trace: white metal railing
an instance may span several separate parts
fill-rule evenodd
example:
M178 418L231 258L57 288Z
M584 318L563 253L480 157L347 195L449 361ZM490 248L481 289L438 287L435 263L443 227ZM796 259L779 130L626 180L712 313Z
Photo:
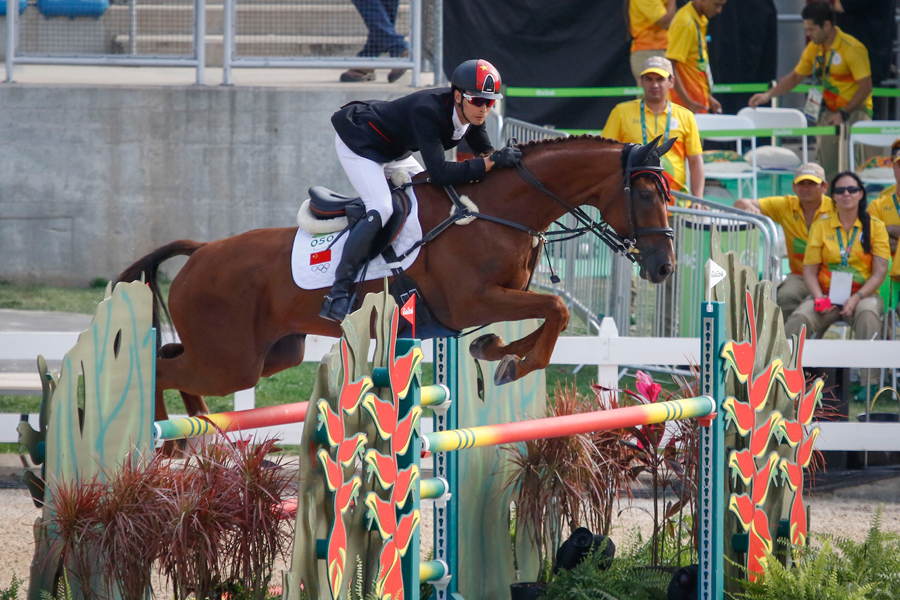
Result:
M184 5L155 4L150 0L128 0L124 3L114 3L100 16L58 16L46 17L39 13L37 4L29 3L22 14L17 13L18 0L7 0L6 82L14 82L14 66L23 64L187 67L196 69L196 83L203 83L205 63L206 23L206 0L194 0ZM137 24L145 19L149 22L159 22L168 32L154 35L142 34ZM192 33L180 33L186 25ZM191 14L187 21L184 9L188 9ZM142 48L139 42L147 44L148 48ZM189 51L180 51L187 46Z
M422 59L422 3L429 0L409 0L409 51L406 57L376 57L343 56L334 54L324 55L275 54L270 50L271 45L263 47L259 54L250 50L240 52L240 45L245 39L249 44L250 36L241 33L238 21L238 7L242 4L241 0L224 0L223 77L223 84L227 85L231 84L233 68L338 68L365 69L412 69L412 85L418 87L421 83ZM313 40L311 36L267 36L271 38L285 37L287 42L298 46L308 43L335 46L348 36L318 36L336 38L332 40ZM436 72L442 69L442 65L435 65ZM248 10L254 5L247 5ZM354 8L348 4L348 8Z

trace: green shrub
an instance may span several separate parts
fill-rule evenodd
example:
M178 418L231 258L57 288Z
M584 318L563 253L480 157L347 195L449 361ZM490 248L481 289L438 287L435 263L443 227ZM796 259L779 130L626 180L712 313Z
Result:
M608 569L603 570L602 548L570 571L561 571L548 585L542 600L665 600L671 575L666 571L655 568L647 568L645 560L649 553L649 548L645 543L620 550Z
M0 589L0 600L17 600L21 582L16 576L17 575L13 574L11 582L8 588Z
M766 560L764 575L756 582L743 581L744 592L736 597L746 600L893 600L900 597L900 536L881 531L883 506L880 506L873 517L867 538L860 543L830 535L813 536L813 546L791 548L795 563L788 568L775 559Z

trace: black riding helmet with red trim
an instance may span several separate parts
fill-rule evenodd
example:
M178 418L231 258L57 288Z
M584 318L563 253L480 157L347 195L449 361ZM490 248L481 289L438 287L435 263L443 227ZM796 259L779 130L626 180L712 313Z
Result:
M482 59L474 59L466 61L457 67L451 78L451 84L453 88L458 89L471 95L493 100L503 99L503 95L499 92L501 84L500 74L492 64Z

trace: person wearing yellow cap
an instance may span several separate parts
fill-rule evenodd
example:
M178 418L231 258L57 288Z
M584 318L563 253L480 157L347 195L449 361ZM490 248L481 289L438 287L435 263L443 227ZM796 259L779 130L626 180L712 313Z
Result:
M676 6L675 0L629 0L628 4L627 19L632 40L630 61L632 72L639 86L644 61L651 56L664 56L668 43L668 28L675 14Z
M900 183L900 138L891 145L891 160L896 183L884 189L880 194L868 207L869 214L881 220L885 225L890 238L891 255L896 254L898 238L900 238L900 201L898 197L897 188Z
M888 262L891 258L887 233L882 222L866 213L867 201L864 184L855 172L847 171L836 175L831 186L835 208L831 214L814 222L810 230L804 264L803 274L811 294L793 313L785 324L785 335L798 335L804 325L808 333L820 336L828 327L840 318L850 323L856 340L870 340L881 338L884 303L878 291L888 271ZM860 369L860 376L863 387L873 383L878 371L871 369Z
M814 222L827 217L834 209L833 200L825 194L828 188L824 171L820 165L813 163L807 163L800 166L795 172L793 183L793 195L777 196L758 199L740 199L735 202L735 208L767 216L780 225L784 232L791 271L777 289L777 303L782 310L785 323L810 292L803 276L803 265L810 229Z
M673 138L677 140L671 150L660 159L674 191L684 190L686 185L685 160L690 168L690 191L692 195L703 198L705 180L700 139L694 115L686 109L669 101L668 96L673 84L673 67L668 59L658 56L652 56L645 60L640 75L640 84L644 91L644 97L618 104L610 114L602 133L605 137L628 143L645 144L660 136L664 137L661 143Z
M665 56L674 63L675 84L671 96L674 103L684 106L694 113L722 113L721 105L712 95L712 81L707 42L707 27L709 19L721 13L726 0L691 0L678 10L669 27L669 43Z

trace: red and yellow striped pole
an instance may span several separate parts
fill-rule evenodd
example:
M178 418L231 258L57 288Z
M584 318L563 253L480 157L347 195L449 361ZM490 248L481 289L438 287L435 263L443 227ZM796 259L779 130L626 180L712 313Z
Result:
M154 440L166 440L188 438L211 434L218 431L229 432L295 423L305 421L308 402L289 404L238 411L211 414L205 416L184 418L154 422L153 435Z
M697 397L573 415L536 419L527 421L429 433L422 436L422 451L444 452L471 448L506 444L585 433L708 416L716 411L716 402L708 396Z

